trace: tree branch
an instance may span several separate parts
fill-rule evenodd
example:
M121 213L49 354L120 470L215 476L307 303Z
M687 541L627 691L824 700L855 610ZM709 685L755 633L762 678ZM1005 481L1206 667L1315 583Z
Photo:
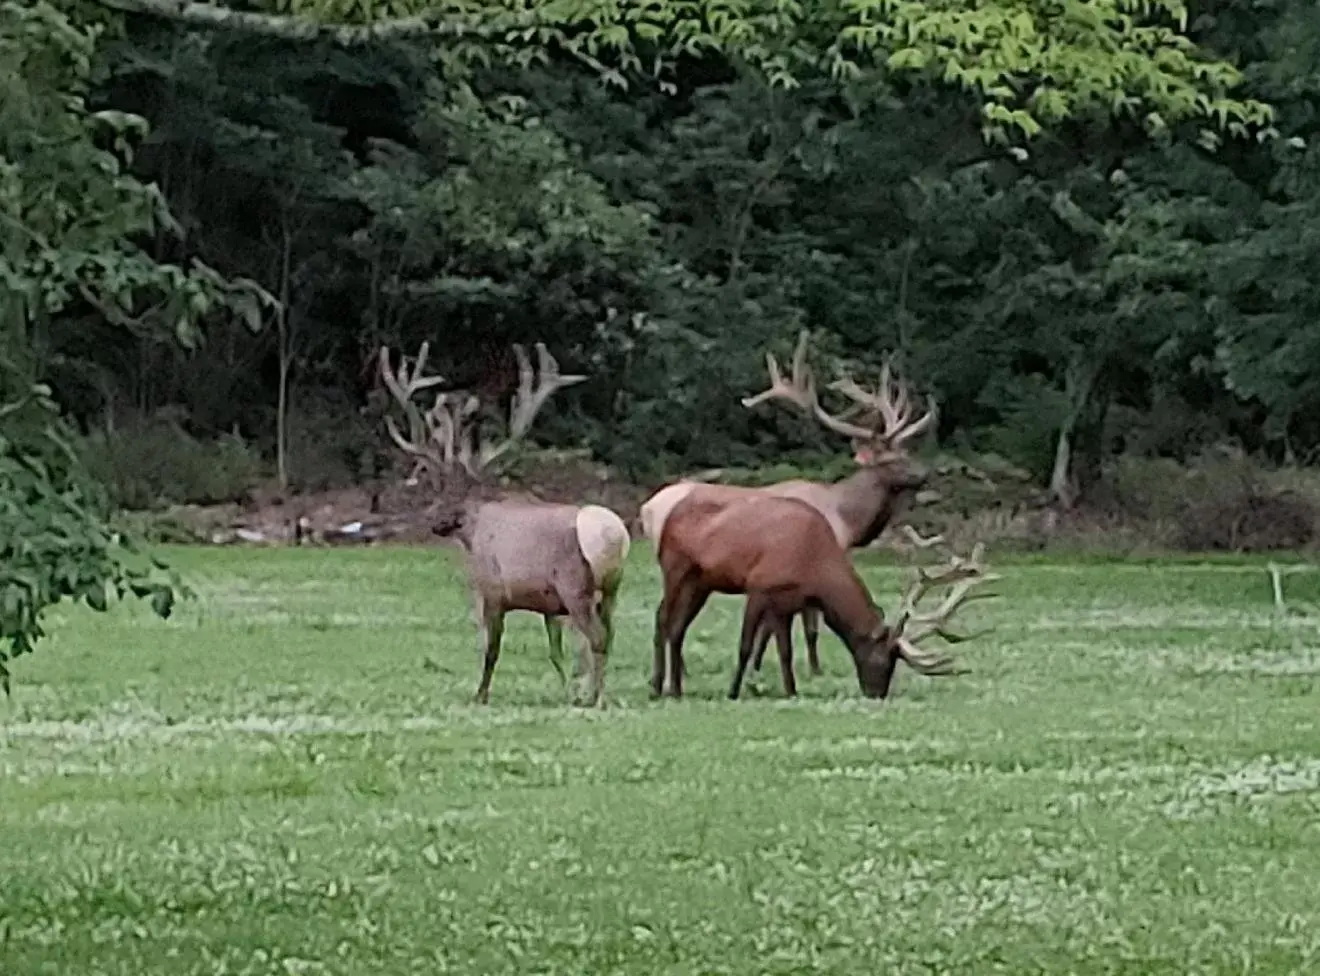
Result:
M445 23L426 15L384 20L365 25L327 24L303 17L234 10L219 4L184 0L95 0L102 5L120 12L155 16L196 27L237 30L292 41L330 40L344 46L364 45L384 41L428 36L484 38L493 36L495 32L465 23L453 22Z

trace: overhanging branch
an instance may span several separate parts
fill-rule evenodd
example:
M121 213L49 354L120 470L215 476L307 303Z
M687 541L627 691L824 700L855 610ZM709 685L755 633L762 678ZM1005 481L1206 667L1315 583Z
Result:
M122 12L155 16L196 27L235 30L293 41L329 40L339 45L350 46L420 37L481 38L493 36L493 32L466 23L444 22L435 17L417 16L384 20L372 24L354 25L324 23L304 17L235 10L219 4L181 0L96 0L102 5Z

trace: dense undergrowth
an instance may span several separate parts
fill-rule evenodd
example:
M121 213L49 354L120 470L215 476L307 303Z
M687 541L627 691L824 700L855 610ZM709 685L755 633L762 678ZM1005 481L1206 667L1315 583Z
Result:
M1320 530L1320 472L1308 467L1271 465L1226 447L1210 447L1184 463L1169 458L1117 455L1106 464L1101 479L1074 511L1063 512L1051 504L1036 475L998 454L928 449L922 456L933 472L931 484L907 518L917 529L993 540L1018 549L1076 548L1115 551L1173 550L1243 552L1294 550L1311 546ZM208 440L193 436L169 413L85 437L83 447L91 469L110 489L115 503L160 540L189 540L187 527L168 515L183 506L212 505L249 499L258 493L298 496L363 484L367 455L377 447L372 431L361 421L335 429L327 417L298 417L289 491L269 492L274 470L260 447L231 434ZM853 470L847 455L801 451L774 465L670 472L667 477L692 476L738 484L761 485L792 478L836 480ZM548 481L578 483L586 496L602 481L625 483L627 479L575 452L528 451L511 470L515 482L534 489ZM631 497L638 503L659 481L631 485Z

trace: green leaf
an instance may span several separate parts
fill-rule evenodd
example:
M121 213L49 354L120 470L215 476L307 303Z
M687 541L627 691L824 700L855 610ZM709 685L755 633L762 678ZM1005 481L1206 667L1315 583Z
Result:
M175 591L169 587L159 587L151 598L151 607L153 612L162 619L170 619L175 606Z
M887 67L895 71L924 69L929 62L929 54L925 51L915 48L906 48L895 51L887 58Z
M93 610L99 612L106 612L108 608L107 596L104 582L98 582L90 585L84 593L84 601Z

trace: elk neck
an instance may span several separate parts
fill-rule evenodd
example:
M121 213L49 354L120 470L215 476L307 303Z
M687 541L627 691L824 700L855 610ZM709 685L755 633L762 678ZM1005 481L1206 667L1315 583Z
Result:
M851 548L867 546L876 539L898 513L903 503L915 493L911 489L897 488L891 483L889 473L880 467L865 467L831 486L831 492L836 502L839 516L848 527L851 534Z
M884 617L849 561L845 563L829 574L809 601L820 610L826 624L855 655L859 647L884 626Z

